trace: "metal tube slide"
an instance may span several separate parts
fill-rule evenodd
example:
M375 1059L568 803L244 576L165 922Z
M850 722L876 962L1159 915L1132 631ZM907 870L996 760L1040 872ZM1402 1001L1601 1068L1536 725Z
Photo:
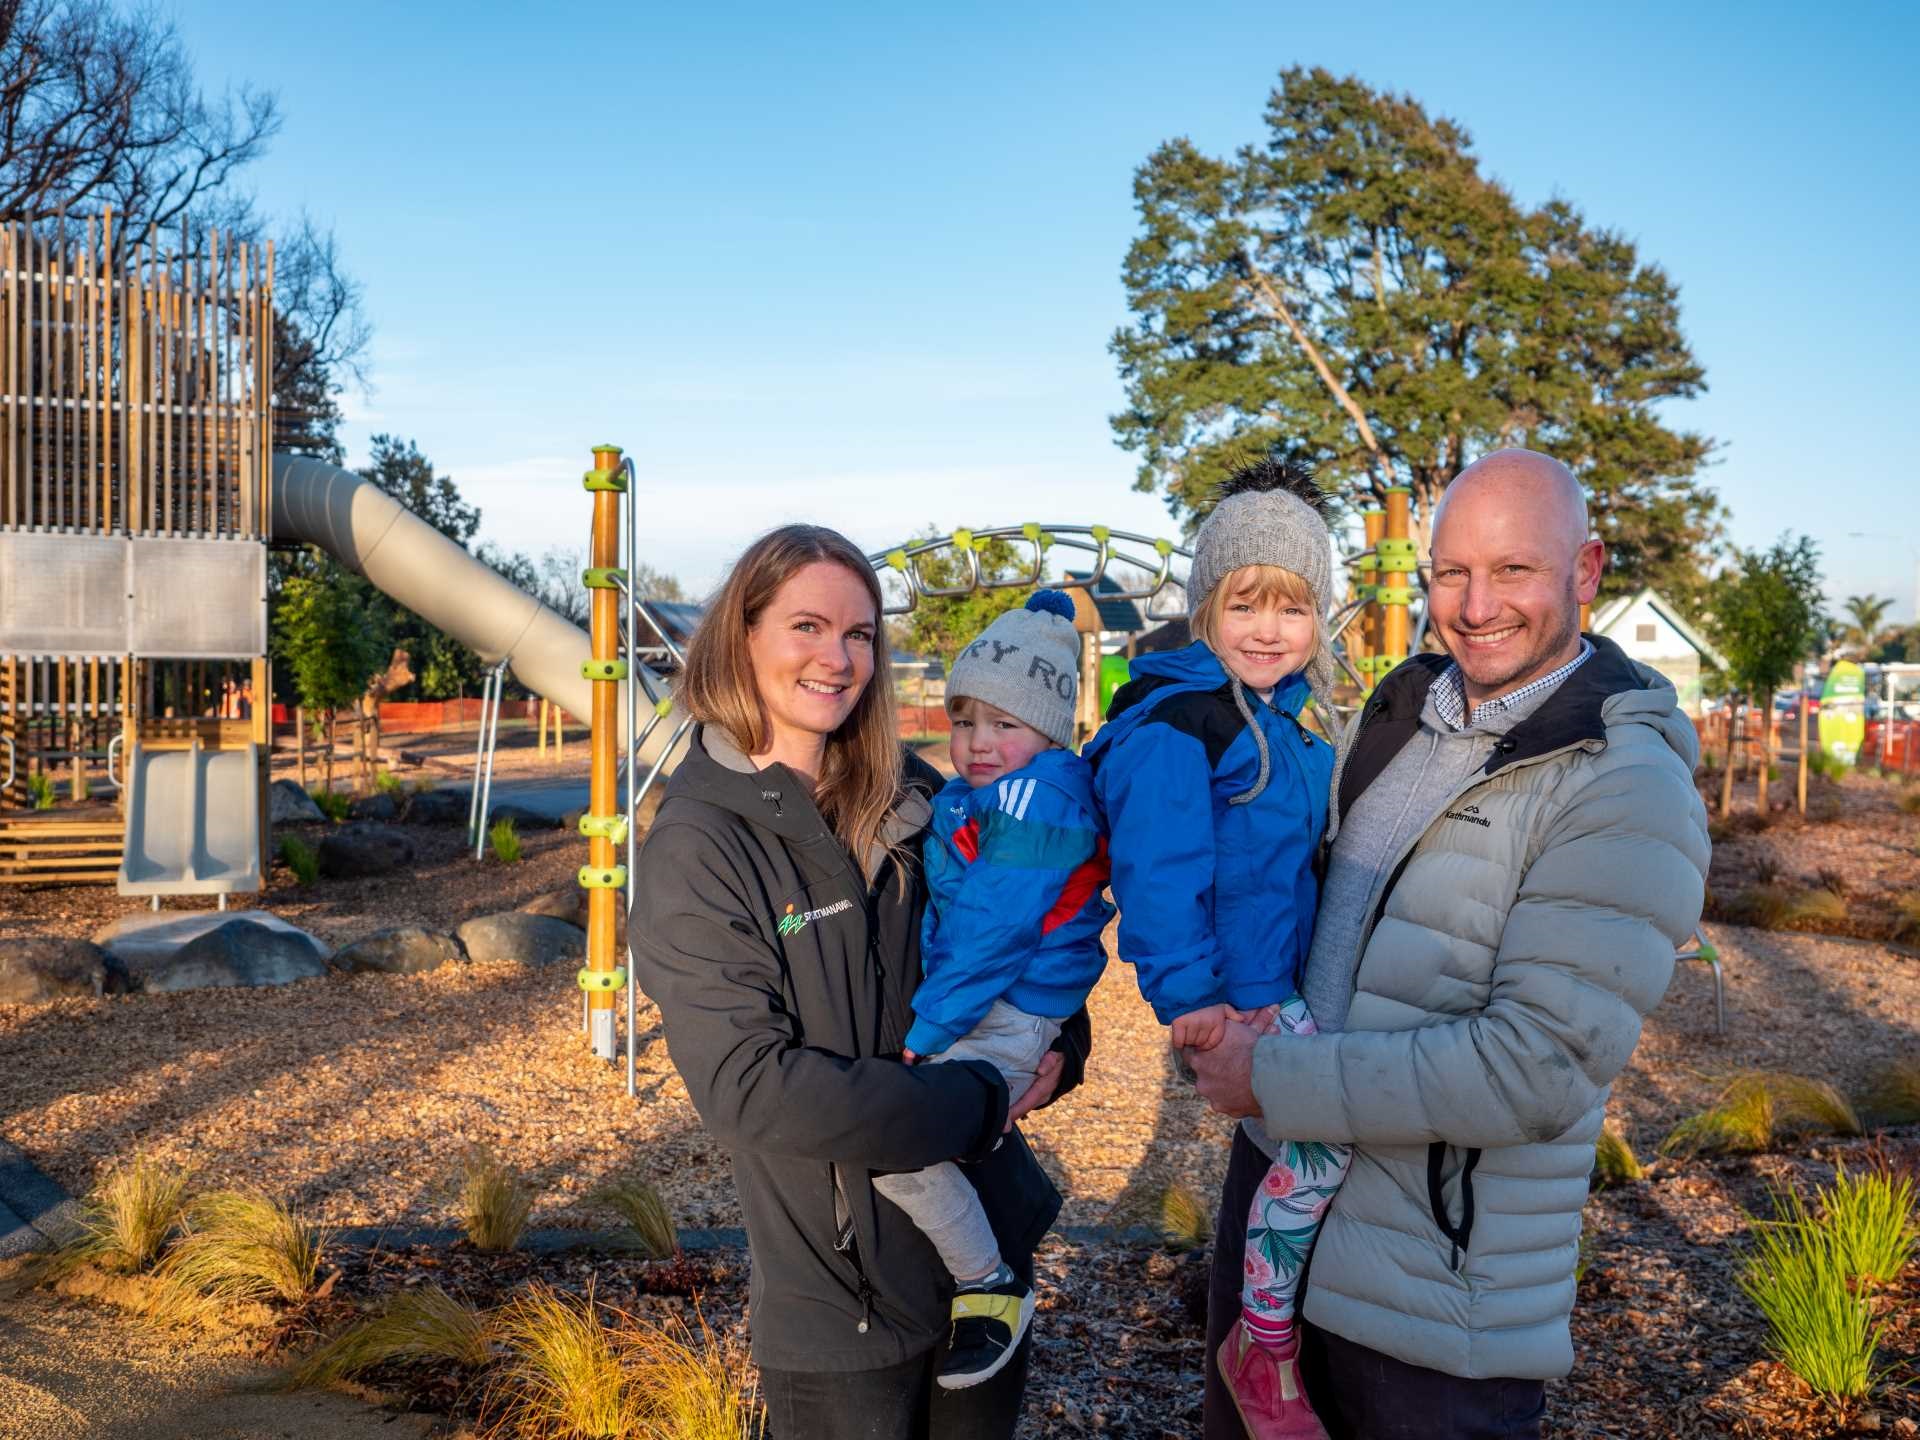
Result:
M519 589L361 476L326 462L278 453L274 455L273 536L313 543L405 607L477 652L485 664L506 659L520 683L584 722L591 713L591 684L580 671L592 654L588 634ZM664 733L642 748L641 763L652 764L666 746ZM645 680L655 694L665 694L665 683L649 672ZM616 716L624 744L625 715Z

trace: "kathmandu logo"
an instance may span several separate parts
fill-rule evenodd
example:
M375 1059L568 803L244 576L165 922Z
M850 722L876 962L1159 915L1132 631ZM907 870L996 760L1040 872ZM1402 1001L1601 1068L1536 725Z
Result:
M777 932L783 936L797 935L815 920L829 917L853 909L853 902L847 898L830 905L806 912L796 912L796 907L790 903L777 923Z
M1453 811L1445 812L1445 818L1460 820L1486 828L1490 828L1490 821L1481 816L1479 807L1475 805L1470 805L1461 811Z

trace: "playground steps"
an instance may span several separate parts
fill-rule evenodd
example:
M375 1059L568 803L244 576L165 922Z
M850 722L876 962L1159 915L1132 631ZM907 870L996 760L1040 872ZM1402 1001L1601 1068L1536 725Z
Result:
M114 883L119 872L124 845L124 821L118 816L93 820L69 819L36 819L16 814L0 814L0 885Z

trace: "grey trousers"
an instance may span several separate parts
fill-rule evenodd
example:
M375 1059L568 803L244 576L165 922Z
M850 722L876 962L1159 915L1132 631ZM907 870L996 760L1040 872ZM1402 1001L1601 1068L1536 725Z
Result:
M934 1245L950 1275L959 1282L978 1279L990 1274L1001 1262L998 1246L973 1186L950 1161L916 1171L874 1176L874 1189L905 1212ZM970 1033L927 1060L986 1060L1006 1079L1010 1097L1016 1100L1032 1084L1040 1062L1060 1032L1061 1022L1025 1012L998 1000Z

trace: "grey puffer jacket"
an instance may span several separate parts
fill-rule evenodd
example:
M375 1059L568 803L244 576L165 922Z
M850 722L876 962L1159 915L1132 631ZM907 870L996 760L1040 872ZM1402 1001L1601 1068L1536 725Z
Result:
M1356 1144L1355 1158L1312 1257L1304 1315L1316 1325L1399 1359L1461 1377L1555 1378L1571 1369L1570 1315L1582 1208L1611 1080L1626 1063L1701 911L1709 850L1705 812L1691 779L1698 743L1669 683L1599 638L1593 656L1499 742L1488 763L1399 858L1362 939L1355 993L1345 1033L1264 1038L1255 1051L1254 1088L1271 1134ZM1417 729L1427 691L1447 664L1441 657L1417 656L1390 675L1348 731L1336 773L1333 826Z

